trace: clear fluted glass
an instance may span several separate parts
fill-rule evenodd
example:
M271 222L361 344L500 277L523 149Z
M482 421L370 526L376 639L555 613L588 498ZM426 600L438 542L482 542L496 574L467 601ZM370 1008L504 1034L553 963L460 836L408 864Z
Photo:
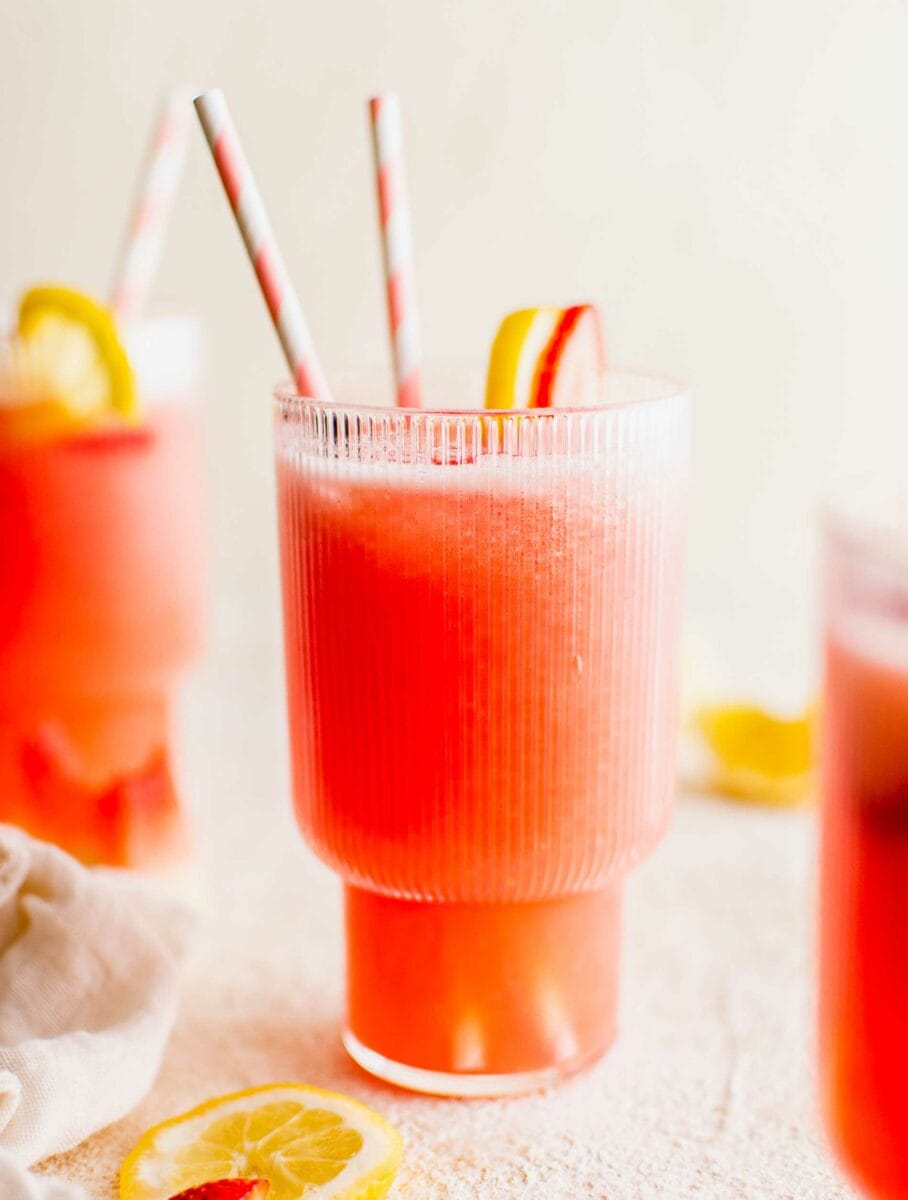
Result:
M419 411L323 404L277 391L276 438L288 698L296 807L307 840L346 883L348 978L347 1046L364 1067L398 1083L457 1095L522 1089L601 1055L614 1035L621 881L665 831L674 789L679 637L689 416L687 398L675 384L652 376L612 373L600 408L509 412Z

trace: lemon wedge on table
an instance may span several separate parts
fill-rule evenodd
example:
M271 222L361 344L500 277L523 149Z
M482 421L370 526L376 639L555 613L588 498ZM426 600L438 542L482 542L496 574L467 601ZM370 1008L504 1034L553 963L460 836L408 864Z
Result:
M256 1088L213 1099L146 1132L126 1159L120 1173L120 1200L166 1200L180 1191L216 1180L247 1177L265 1179L270 1183L269 1200L381 1200L393 1182L402 1154L402 1138L390 1124L368 1107L346 1096L301 1084L281 1084Z
M800 803L809 796L814 746L814 712L810 709L792 718L777 716L757 706L742 704L725 704L700 707L694 717L694 724L708 754L707 783L722 794L740 800L780 807L792 806Z
M31 289L20 300L18 328L9 339L0 343L0 437L23 439L54 435L94 422L116 413L129 420L137 413L137 397L134 376L111 311L85 294L63 286L44 286Z

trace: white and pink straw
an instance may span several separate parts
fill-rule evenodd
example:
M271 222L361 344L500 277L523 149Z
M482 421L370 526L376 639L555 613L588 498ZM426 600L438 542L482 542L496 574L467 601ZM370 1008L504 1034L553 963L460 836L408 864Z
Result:
M220 89L203 92L195 100L195 106L229 202L232 209L297 388L302 395L319 400L330 400L330 393L301 306L277 246L260 193L244 153L224 96Z
M389 324L392 347L398 406L417 407L421 404L421 380L412 231L403 158L403 140L400 107L397 95L383 94L372 98L369 102L381 232Z
M169 93L164 102L152 135L120 257L117 264L111 296L111 305L118 319L124 324L136 319L144 308L161 255L167 224L183 171L192 119L191 92L185 88L178 88Z

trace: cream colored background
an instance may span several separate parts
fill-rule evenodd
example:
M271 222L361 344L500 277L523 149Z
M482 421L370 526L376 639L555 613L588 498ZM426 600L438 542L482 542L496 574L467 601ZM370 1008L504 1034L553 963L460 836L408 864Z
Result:
M310 2L231 0L2 0L0 7L0 132L5 181L0 192L0 291L47 275L104 290L156 95L175 80L225 87L268 199L272 216L328 367L387 360L363 98L372 89L394 87L404 99L426 356L439 360L481 360L499 315L512 306L593 296L603 304L614 359L659 368L690 379L697 396L690 604L713 655L739 661L745 642L769 675L783 661L803 684L813 572L812 504L818 482L834 463L868 451L871 430L897 457L908 429L903 376L906 305L908 162L904 131L908 7L903 0L589 0L569 4L532 0ZM251 588L274 587L268 389L283 366L199 135L161 272L159 295L198 310L206 322L210 348L209 403L219 578L240 606ZM261 537L235 541L240 511Z

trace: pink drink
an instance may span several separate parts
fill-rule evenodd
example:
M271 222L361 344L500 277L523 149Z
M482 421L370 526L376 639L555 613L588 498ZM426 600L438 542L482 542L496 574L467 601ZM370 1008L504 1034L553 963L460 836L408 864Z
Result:
M831 530L827 542L827 605L828 629L824 720L822 922L820 998L821 1059L824 1103L830 1132L842 1160L857 1182L879 1200L896 1200L908 1194L908 1025L904 1013L908 988L908 544L908 539L895 540L844 527Z
M404 1085L456 1094L519 1090L575 1069L604 1051L614 1036L622 879L663 834L673 795L686 429L686 400L661 381L616 376L612 388L635 403L590 412L492 416L332 410L291 398L279 399L277 440L288 691L297 811L309 841L346 883L348 974L347 1047L366 1068Z
M56 842L88 861L167 869L185 854L184 823L177 796L171 741L172 708L177 679L199 650L202 609L203 547L199 417L188 391L195 388L195 332L192 323L171 319L141 326L134 338L146 415L134 427L112 424L87 431L22 442L0 443L0 758L0 817Z

